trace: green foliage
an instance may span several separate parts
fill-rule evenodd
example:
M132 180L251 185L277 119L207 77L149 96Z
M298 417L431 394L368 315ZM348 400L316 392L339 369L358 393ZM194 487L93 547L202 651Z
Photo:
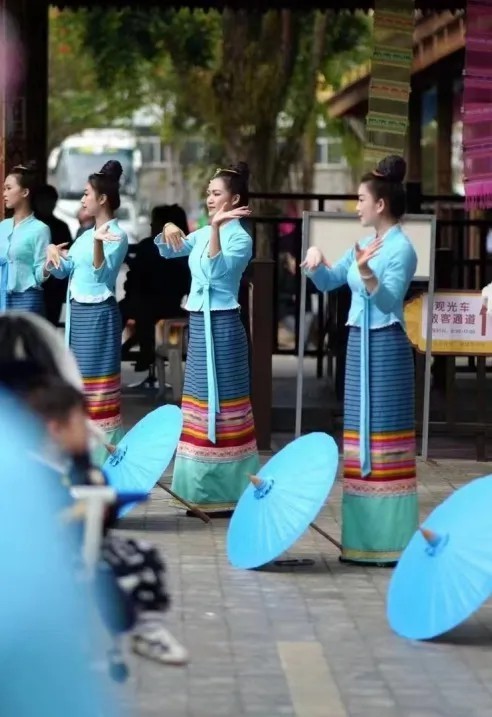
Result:
M84 36L84 44L95 59L99 84L103 87L110 87L115 77L124 77L128 81L143 81L147 72L159 69L168 57L172 57L175 68L183 70L193 67L208 67L212 62L216 48L220 26L217 14L183 9L177 11L165 8L152 8L146 9L130 8L119 10L97 7L87 12Z
M50 150L68 135L89 127L106 127L119 118L131 117L131 112L141 106L142 96L130 82L114 81L109 91L99 83L97 69L93 56L84 51L84 41L89 15L86 11L58 11L51 8L50 15L49 60L48 145Z
M336 91L340 89L348 71L358 68L371 59L373 44L373 19L360 12L353 15L351 22L347 23L347 18L342 13L338 15L339 26L335 37L340 36L345 37L345 47L338 45L333 47L333 52L328 54L323 65L322 71L324 84L329 86ZM351 123L343 118L328 118L324 105L318 105L317 114L326 122L326 133L340 138L344 156L351 170L354 181L362 173L363 155L364 144L360 134L356 133Z
M95 8L87 11L58 13L52 20L52 115L55 119L54 135L60 135L56 117L74 118L88 126L101 126L117 116L128 116L132 109L146 102L157 103L166 108L161 135L178 146L188 138L201 139L206 149L203 153L203 162L245 159L251 166L255 189L272 191L283 187L291 169L300 156L303 139L320 109L317 100L317 88L321 75L335 86L344 70L359 61L367 52L370 27L364 15L346 13L273 11L254 12L226 10L222 13L156 8L150 9L129 8L121 10ZM59 57L60 31L72 33L73 65L67 73L66 58Z

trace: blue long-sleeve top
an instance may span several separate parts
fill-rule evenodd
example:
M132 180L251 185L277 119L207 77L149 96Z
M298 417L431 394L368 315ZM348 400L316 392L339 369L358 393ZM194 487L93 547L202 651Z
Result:
M242 226L239 220L231 220L219 228L221 251L211 259L208 254L212 230L210 226L205 226L190 234L184 239L182 249L176 252L165 244L160 233L154 240L161 256L167 259L189 256L189 266L192 278L190 292L186 306L187 311L204 313L205 335L207 355L208 403L208 437L214 444L216 439L215 424L215 415L220 412L210 311L230 310L239 308L238 299L240 280L252 256L252 239Z
M351 305L347 324L351 326L361 326L364 310L369 313L369 329L377 329L397 322L404 326L404 318L403 301L417 267L417 257L414 247L399 225L395 225L383 236L383 244L378 254L368 262L370 270L378 280L378 286L375 292L368 293L360 276L355 257L355 249L350 249L331 269L323 265L314 270L306 272L320 291L331 291L348 283L352 293ZM360 242L361 249L365 247L375 238L371 235Z
M5 280L5 289L9 292L23 292L31 288L40 288L45 278L43 270L46 259L46 251L51 239L50 231L47 225L40 221L32 214L16 224L12 218L6 219L0 222L0 263L2 271L6 271Z
M221 251L211 259L208 255L208 251L212 230L210 226L205 226L190 234L183 240L183 247L178 253L164 243L160 233L154 240L161 256L167 259L189 256L189 264L192 280L190 292L186 306L187 311L204 311L204 287L207 286L210 310L225 310L239 308L238 297L240 280L252 256L252 239L242 226L239 220L232 220L220 227L220 237Z
M347 325L361 328L361 349L360 444L360 461L362 477L367 477L371 471L370 448L370 430L369 359L369 331L382 328L397 323L404 325L404 299L417 267L417 257L415 249L399 224L395 225L382 237L383 243L378 254L369 261L369 268L378 281L377 289L371 293L368 292L360 275L355 256L355 249L351 249L332 267L320 266L315 270L306 272L320 291L331 291L348 283L352 293L351 305ZM365 247L375 238L371 236L360 242L361 249Z
M81 303L101 303L115 294L116 281L128 249L128 239L126 233L119 227L118 222L114 219L109 222L109 231L119 236L119 241L103 242L104 261L99 268L95 267L93 261L94 254L95 228L88 229L78 237L70 249L66 258L60 257L60 268L48 267L48 271L54 276L61 279L69 277L69 297Z
M126 234L119 226L114 218L109 223L108 227L110 232L119 236L119 241L103 242L104 261L100 267L96 268L93 262L94 256L95 228L89 229L79 236L71 247L66 258L60 257L60 267L48 266L49 274L61 279L69 277L67 296L67 312L65 326L65 339L68 346L70 335L70 324L71 320L70 299L86 304L91 303L100 303L115 295L116 281L128 249L128 239Z

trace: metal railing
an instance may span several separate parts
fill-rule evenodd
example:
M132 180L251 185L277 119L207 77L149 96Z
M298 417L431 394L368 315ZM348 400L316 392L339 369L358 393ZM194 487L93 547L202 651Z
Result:
M248 222L253 241L255 258L267 254L274 264L272 284L267 288L273 305L273 354L296 354L298 350L298 333L300 304L302 221L301 217L292 217L278 210L280 202L296 200L315 210L330 211L329 202L343 202L357 200L354 194L305 194L276 193L272 194L251 195L253 199L262 199L263 216L253 216ZM492 228L492 219L470 219L464 209L463 198L455 196L421 196L421 210L426 213L436 212L441 218L437 220L436 289L477 290L492 280L492 255L487 252L487 237ZM441 379L441 396L438 411L440 418L432 423L432 431L463 431L475 436L477 441L477 457L485 458L486 437L490 435L492 428L489 424L485 395L487 366L484 359L469 358L466 366L455 367L455 357L435 357L434 364ZM343 364L345 334L344 325L347 317L350 292L345 289L325 297L312 287L313 295L318 295L318 307L315 320L315 346L308 347L304 354L316 357L318 378L323 375L325 364L332 372L335 356L337 368ZM464 371L477 373L477 420L458 423L456 419L458 395L456 376ZM290 309L294 322L290 345L281 345L279 341L279 327L282 323L282 290L292 291ZM292 262L289 270L284 260L287 254L292 255L295 268L292 275ZM420 381L421 361L417 355L417 385ZM286 283L283 272L291 271ZM338 341L331 341L338 330ZM279 214L273 216L275 208ZM343 387L342 379L337 382ZM330 341L328 350L327 337Z
M248 221L253 240L254 252L256 257L259 241L266 242L269 256L275 263L274 282L272 288L272 298L274 314L274 354L296 354L298 350L298 333L300 294L300 274L302 223L302 218L283 214L274 216L254 216ZM454 217L437 221L437 259L449 267L447 280L438 282L443 288L475 289L492 280L492 255L488 255L486 249L487 234L492 225L492 221L467 219L464 211L463 198L455 195L444 196L422 195L422 210L429 212L438 207L447 206ZM288 270L282 261L289 252L294 257L295 265L293 300L293 316L296 330L292 334L292 343L288 346L279 343L280 307L285 297L281 296L282 273ZM320 211L327 211L329 202L355 201L358 197L354 194L282 193L252 193L250 198L263 201L263 207L270 204L274 210L279 203L296 201L310 203ZM326 352L324 347L326 316L326 306L333 311L333 304L324 300L311 284L312 296L318 296L318 309L316 313L314 334L317 335L316 347L308 346L305 354L317 357L317 372L320 377L323 371L323 362ZM283 228L287 223L293 230L288 235ZM470 256L470 244L475 245L475 254ZM438 280L443 278L438 266ZM132 357L137 358L137 352L132 352Z

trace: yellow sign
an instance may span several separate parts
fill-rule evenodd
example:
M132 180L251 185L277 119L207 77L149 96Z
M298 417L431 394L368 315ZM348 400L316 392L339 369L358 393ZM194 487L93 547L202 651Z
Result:
M432 309L432 353L452 355L492 355L492 316L489 316L480 291L468 292L450 291L450 292L435 292ZM406 330L410 341L418 351L425 353L426 346L428 294L423 294L408 302L405 307Z

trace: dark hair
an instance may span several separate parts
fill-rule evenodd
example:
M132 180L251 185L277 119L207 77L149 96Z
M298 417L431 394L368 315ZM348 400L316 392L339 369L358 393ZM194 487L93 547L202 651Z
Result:
M39 417L45 420L63 420L67 419L71 411L78 408L85 412L85 399L82 393L70 384L57 376L50 375L34 362L26 360L10 361L0 363L0 383L30 408Z
M249 190L248 186L250 173L248 165L244 162L239 162L235 165L230 165L226 168L219 168L213 176L213 179L219 178L222 179L228 190L233 195L239 195L239 206L247 206L249 201Z
M158 205L153 208L151 214L151 225L160 231L164 224L171 222L178 226L187 236L190 232L186 213L184 209L176 203L172 205Z
M78 409L86 413L86 405L84 395L70 384L60 379L53 377L46 377L35 383L33 382L20 391L20 397L33 412L37 416L44 420L51 420L64 421L68 419L71 412Z
M41 219L49 219L50 214L55 208L59 196L56 188L51 185L43 184L36 190L32 207L36 216Z
M406 208L406 200L403 182L406 172L406 162L401 156L395 155L389 155L378 163L377 167L374 170L363 175L361 179L361 183L368 185L369 191L376 200L384 200L390 214L394 219L398 220L404 215Z
M39 382L49 375L44 368L32 360L26 359L19 360L13 359L11 360L4 360L0 361L0 383L16 394L27 385Z
M40 180L37 166L35 161L30 161L25 164L26 165L20 164L13 167L8 174L15 177L20 187L23 189L29 190L29 198L32 203L34 194L40 185Z
M56 203L59 197L58 193L55 187L49 184L45 184L40 186L36 194L37 199L47 200L51 200L52 202Z
M109 207L114 213L120 206L120 200L119 185L120 179L123 173L123 169L121 163L116 160L110 160L104 164L99 172L90 175L88 181L94 190L99 196L103 194L106 195Z
M40 339L39 331L28 319L21 316L11 316L7 314L0 317L0 367L13 362L17 364L24 361L30 363L30 370L51 375L59 376L60 372L50 349L46 342ZM1 379L1 368L0 370L0 381Z

